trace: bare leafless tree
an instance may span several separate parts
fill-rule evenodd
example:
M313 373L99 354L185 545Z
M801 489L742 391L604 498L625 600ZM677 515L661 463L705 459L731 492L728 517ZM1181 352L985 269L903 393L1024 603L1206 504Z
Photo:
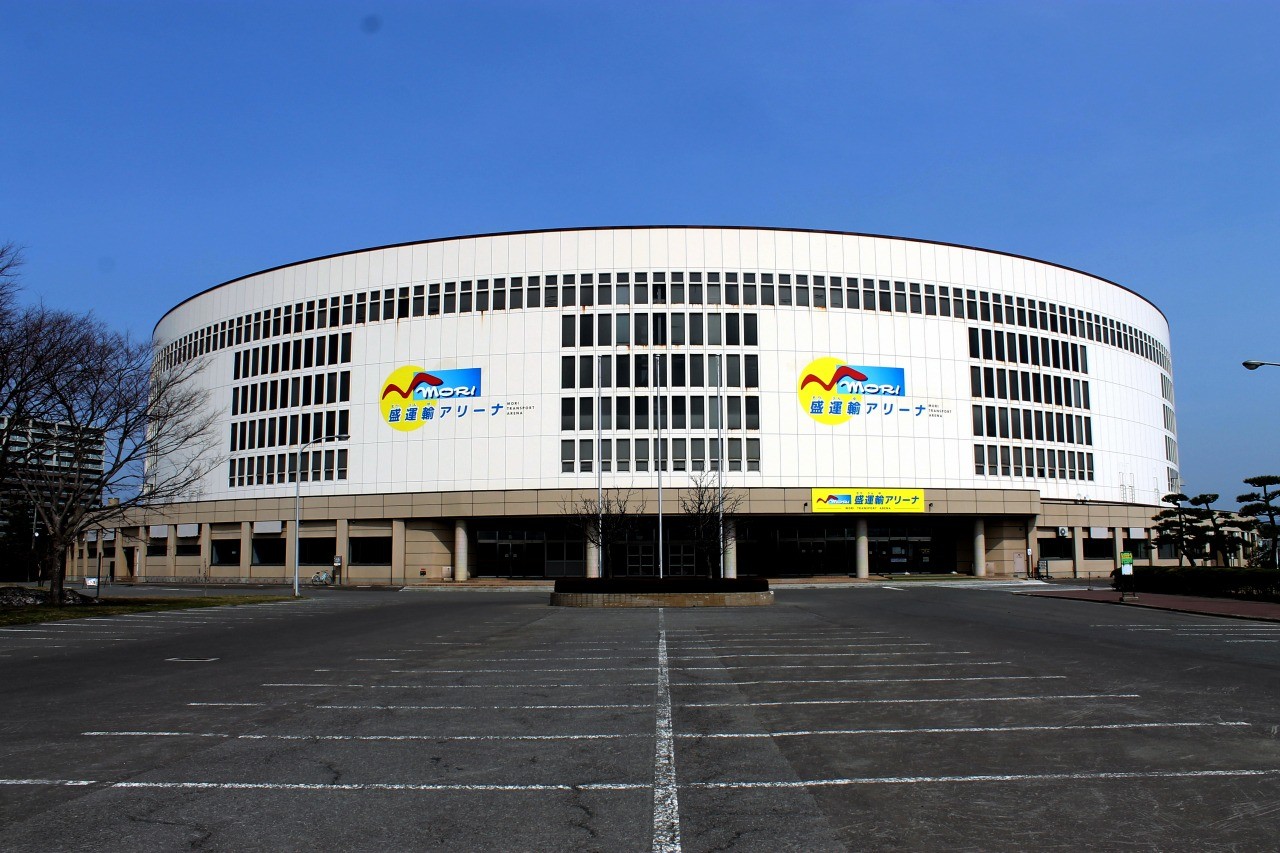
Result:
M708 471L691 475L691 484L680 491L679 503L694 543L697 574L715 577L719 575L720 563L728 542L727 528L722 521L740 512L743 501L742 495L732 488L721 489L716 471Z
M646 509L646 504L638 491L629 489L606 489L602 491L598 501L596 493L581 493L575 498L562 502L562 512L581 533L590 545L600 549L602 562L600 572L602 577L612 576L611 555L616 545L623 543L637 532Z
M0 437L5 442L10 488L36 509L46 537L42 573L50 577L52 601L60 602L66 567L63 558L87 529L117 525L130 510L195 495L201 479L219 462L209 408L196 392L195 379L204 366L198 359L169 364L157 363L151 343L136 341L91 317L34 308L23 313L0 361L7 358L17 371L6 376L6 433Z

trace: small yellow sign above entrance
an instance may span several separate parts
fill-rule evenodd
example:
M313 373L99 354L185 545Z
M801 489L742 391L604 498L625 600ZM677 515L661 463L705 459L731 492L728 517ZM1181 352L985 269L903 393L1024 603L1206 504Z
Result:
M927 510L923 489L901 488L875 488L859 487L851 488L812 489L811 509L816 513L923 513Z

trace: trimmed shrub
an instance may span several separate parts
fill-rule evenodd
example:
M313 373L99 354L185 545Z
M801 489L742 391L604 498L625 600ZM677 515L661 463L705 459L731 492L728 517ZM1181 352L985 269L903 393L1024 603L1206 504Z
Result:
M1195 567L1134 567L1133 588L1139 592L1237 598L1280 602L1280 570L1242 567ZM1113 585L1118 583L1120 575L1113 573Z

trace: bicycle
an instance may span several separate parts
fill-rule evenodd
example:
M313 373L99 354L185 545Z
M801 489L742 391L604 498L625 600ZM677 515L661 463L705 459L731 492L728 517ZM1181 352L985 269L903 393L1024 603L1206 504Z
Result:
M328 571L322 570L317 572L309 579L312 586L331 586L333 583L333 577Z

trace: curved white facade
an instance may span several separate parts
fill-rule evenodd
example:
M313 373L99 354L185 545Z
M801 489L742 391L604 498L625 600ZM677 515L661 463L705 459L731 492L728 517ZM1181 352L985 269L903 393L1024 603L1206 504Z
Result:
M1034 490L1045 500L1089 500L1152 505L1177 482L1168 321L1152 303L1114 283L1053 264L979 249L888 237L750 228L670 227L569 230L454 238L360 251L294 264L221 284L176 306L156 326L155 339L165 358L207 355L201 390L214 404L226 459L204 484L201 500L292 497L294 486L285 472L302 440L342 431L350 439L314 446L326 495L594 488L603 454L605 486L652 487L657 449L653 416L654 379L638 387L641 360L653 374L656 354L666 375L668 482L711 466L717 444L715 362L724 357L726 484L743 489L868 487ZM437 393L457 380L474 395L413 401L403 380L449 370ZM841 364L857 371L847 376L843 395L824 390ZM430 419L407 431L403 420L413 408ZM395 427L383 400L404 403ZM607 358L607 386L598 389L602 355Z

